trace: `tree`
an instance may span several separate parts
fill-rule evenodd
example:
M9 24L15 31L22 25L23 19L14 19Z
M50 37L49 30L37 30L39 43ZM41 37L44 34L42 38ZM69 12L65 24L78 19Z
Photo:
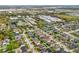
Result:
M2 34L0 34L0 41L4 39L4 35Z
M42 29L45 25L45 22L43 20L39 20L37 23L37 26Z
M4 52L3 51L3 49L0 49L0 53Z
M9 44L8 46L7 44L7 51L13 51L11 50L15 49L19 47L19 42L18 42L14 40L12 40Z

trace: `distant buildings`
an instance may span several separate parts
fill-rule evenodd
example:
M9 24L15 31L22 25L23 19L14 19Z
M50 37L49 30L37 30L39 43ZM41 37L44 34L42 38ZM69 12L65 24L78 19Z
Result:
M42 19L48 22L57 22L62 20L56 17L47 16L43 15L42 15L37 16L41 19Z

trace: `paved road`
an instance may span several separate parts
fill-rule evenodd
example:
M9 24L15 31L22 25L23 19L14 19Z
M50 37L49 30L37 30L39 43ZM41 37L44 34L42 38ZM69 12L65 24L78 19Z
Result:
M57 43L55 44L57 44L62 47L63 47L65 51L69 52L73 52L73 51L68 49L65 45L60 42L59 42L55 39L53 39L53 37L47 33L40 29L35 26L33 26L35 29L36 30L42 31L43 33L49 36L50 36L50 40L54 40L53 41ZM29 45L33 50L33 46L30 42L30 41L27 40L29 39L26 39L28 44L29 44ZM25 19L23 20L26 22L27 22ZM24 33L23 35L26 37ZM35 52L34 50L33 52ZM57 29L58 29L58 28L57 27Z
M34 26L26 19L23 19L26 23L27 24L30 26Z
M35 54L36 52L34 49L33 43L32 45L30 41L26 36L25 33L25 29L22 35L23 35L25 39L25 43L26 41L28 45L29 43L30 49L32 49Z
M34 53L38 52L34 50L34 48L33 44L31 44L30 40L26 37L25 32L25 31L24 29L23 36L25 37L25 41L29 44L30 48L31 49L32 49ZM27 21L29 20L23 19L26 23L28 23L29 26L34 26L32 24Z
M69 33L71 32L62 32L68 35L73 38L72 40L75 38L79 38L73 35ZM60 32L61 30L55 26L55 29L59 30ZM79 30L79 29L76 29L78 30L74 30L77 31ZM75 31L70 31L73 32Z
M65 51L69 52L73 52L73 51L69 49L63 44L55 39L53 39L53 37L47 33L42 30L36 27L35 26L36 30L38 29L38 30L43 32L45 34L49 36L50 36L50 40L54 40L53 41L57 43L55 44L57 44L61 47L63 47Z
M78 31L79 31L79 29L75 29L77 30L72 30L67 33L72 33Z

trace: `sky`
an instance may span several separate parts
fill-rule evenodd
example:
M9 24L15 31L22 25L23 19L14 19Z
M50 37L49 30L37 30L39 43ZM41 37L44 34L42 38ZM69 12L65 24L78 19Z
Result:
M0 5L79 5L79 0L0 0Z

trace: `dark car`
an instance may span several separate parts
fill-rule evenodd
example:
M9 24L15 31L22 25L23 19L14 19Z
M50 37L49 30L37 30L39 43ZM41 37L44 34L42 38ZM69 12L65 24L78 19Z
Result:
M28 52L27 51L27 50L25 46L23 46L22 48L21 46L22 53Z

